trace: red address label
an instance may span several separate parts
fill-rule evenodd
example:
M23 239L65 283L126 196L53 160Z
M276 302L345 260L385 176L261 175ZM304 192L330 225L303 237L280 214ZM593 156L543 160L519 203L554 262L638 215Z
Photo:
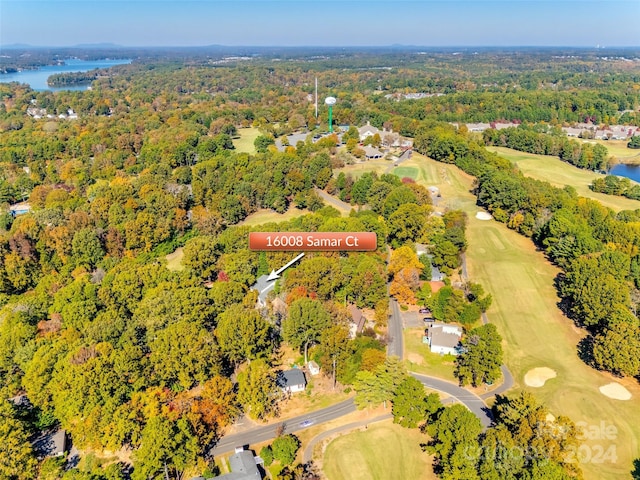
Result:
M270 251L374 251L377 247L377 234L372 232L250 232L249 237L249 250Z

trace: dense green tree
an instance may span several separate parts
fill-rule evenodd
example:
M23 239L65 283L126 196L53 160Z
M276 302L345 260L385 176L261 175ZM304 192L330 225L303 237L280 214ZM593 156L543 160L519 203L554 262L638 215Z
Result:
M171 387L179 386L183 389L188 389L197 383L202 383L214 373L218 373L219 367L219 356L213 334L199 324L185 321L180 321L171 324L156 333L153 339L149 343L150 354L149 359L153 367L154 373L159 384Z
M640 329L636 319L629 321L616 321L611 323L600 333L593 339L593 356L594 362L597 367L611 372L618 375L622 374L632 376L637 376L640 372Z
M463 386L469 383L476 387L483 383L492 383L501 376L500 369L503 361L502 354L501 338L494 324L489 323L471 330L462 341L462 348L463 352L457 356L455 374Z
M132 480L146 480L150 478L155 478L162 474L176 480L181 479L186 468L194 465L199 452L198 441L193 435L187 421L182 419L175 421L168 420L161 417L151 417L143 429L140 448L134 453L134 470L132 476Z
M263 419L277 411L278 389L276 382L276 375L266 362L265 360L256 360L247 365L246 369L238 373L238 400L244 407L245 412L251 417L257 419Z
M236 365L248 360L248 361L267 356L273 348L272 331L270 324L255 309L248 309L241 305L233 305L218 316L218 324L215 330L215 334L222 353L228 357Z
M221 252L219 247L214 237L208 236L197 236L186 243L183 251L184 255L181 263L188 269L192 271L197 275L206 280L210 280L214 279L217 272L217 262Z
M0 403L0 476L9 480L28 480L36 477L38 463L36 459L29 440L30 435L22 421L18 419L9 402L2 400Z
M422 422L435 413L442 405L438 395L434 393L427 395L423 384L413 377L407 377L398 386L393 396L392 411L394 418L394 423L397 423L404 427L415 428Z
M291 465L295 459L298 450L300 446L300 441L293 435L289 434L289 435L280 436L275 439L272 444L273 457L283 465Z
M293 302L289 307L288 314L282 323L282 330L283 338L293 347L304 351L305 364L308 363L308 349L309 345L318 342L322 334L329 324L330 320L329 315L320 301L307 298L302 298Z
M104 255L104 251L98 237L93 229L89 228L85 228L75 233L72 243L72 254L77 264L86 266L90 269L96 266Z
M404 381L407 376L406 370L396 357L389 357L385 362L377 367L374 372L363 371L358 372L353 386L356 393L354 400L358 408L362 409L392 400L399 385Z
M428 447L428 451L436 454L438 458L437 472L442 479L450 480L467 479L471 480L479 478L477 471L478 455L473 454L479 452L478 438L482 430L479 419L463 405L456 404L438 411L436 419L428 425L427 431L432 440Z

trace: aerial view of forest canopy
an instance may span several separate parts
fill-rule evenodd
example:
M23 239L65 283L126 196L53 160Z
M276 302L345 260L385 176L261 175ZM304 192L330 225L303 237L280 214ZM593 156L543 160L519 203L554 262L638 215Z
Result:
M629 49L531 48L424 49L406 48L85 48L33 49L15 46L0 56L0 309L0 478L81 480L227 478L319 479L324 478L559 479L640 478L640 319L640 185L633 179L610 174L615 166L640 164L640 50ZM250 249L251 232L271 232L279 242L301 242L304 234L375 232L375 250ZM83 60L120 59L129 63L89 71L53 73L43 90L1 76L59 64L69 58ZM438 338L456 339L435 351ZM340 427L345 436L336 438L325 432Z

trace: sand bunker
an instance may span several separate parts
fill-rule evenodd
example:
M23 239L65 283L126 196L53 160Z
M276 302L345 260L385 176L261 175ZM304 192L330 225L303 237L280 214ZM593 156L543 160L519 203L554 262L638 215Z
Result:
M627 400L631 399L632 395L625 387L618 383L612 382L599 388L600 392L604 395L610 398L618 400Z
M530 370L525 374L524 381L527 386L532 387L540 387L544 386L545 382L550 379L554 378L557 376L555 371L547 367L539 367Z
M475 216L477 219L482 220L490 220L493 218L492 215L487 212L482 211L478 211Z

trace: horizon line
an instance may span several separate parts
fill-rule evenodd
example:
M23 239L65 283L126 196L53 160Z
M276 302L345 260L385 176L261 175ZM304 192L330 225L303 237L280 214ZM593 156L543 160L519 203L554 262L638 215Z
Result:
M507 45L485 44L454 44L432 45L402 44L376 44L358 45L354 44L332 45L313 44L305 45L288 45L282 44L262 45L240 44L214 44L192 45L124 45L107 42L81 43L70 45L38 45L15 42L7 45L0 44L0 49L39 48L115 48L129 49L176 48L182 49L211 48L276 48L291 49L314 48L347 48L351 49L364 48L413 48L438 49L463 48L467 49L476 48L570 48L599 50L616 49L640 49L640 44L636 45L586 45L552 44L511 44Z

